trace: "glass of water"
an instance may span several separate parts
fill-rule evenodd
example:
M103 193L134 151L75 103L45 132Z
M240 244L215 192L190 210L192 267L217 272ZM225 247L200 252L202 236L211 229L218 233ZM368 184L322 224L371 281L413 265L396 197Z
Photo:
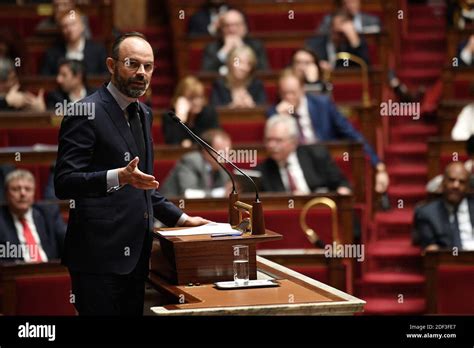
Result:
M234 245L233 248L234 262L233 260L234 280L237 286L243 285L247 285L249 281L249 249L248 245Z

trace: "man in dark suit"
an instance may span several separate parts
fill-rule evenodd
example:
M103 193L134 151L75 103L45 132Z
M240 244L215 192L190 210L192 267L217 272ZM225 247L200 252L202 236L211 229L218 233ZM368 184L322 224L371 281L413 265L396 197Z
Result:
M153 146L151 134L153 116L150 109L138 100L148 89L154 68L153 49L141 33L129 33L117 38L112 49L112 56L106 59L112 81L78 103L78 110L88 110L87 114L78 113L64 118L60 129L58 154L55 171L55 186L56 196L61 199L72 199L73 207L70 211L63 261L70 271L73 291L76 299L75 305L80 315L96 314L117 315L143 315L144 285L147 275L152 242L153 221L155 217L167 226L197 226L209 222L199 217L189 217L156 191L159 184L151 174L153 170Z
M350 194L351 190L348 182L331 158L327 149L322 145L298 146L298 131L295 119L283 115L276 115L268 120L265 127L265 144L269 157L256 168L262 173L263 190L271 192L289 192L295 194L309 194L313 192L322 192L335 191L341 194Z
M295 118L297 122L299 142L301 144L312 144L321 141L328 141L342 139L348 139L363 143L364 150L370 158L372 165L376 168L375 187L377 192L382 193L386 191L389 183L389 178L384 163L382 163L372 148L365 139L337 109L336 105L328 96L322 95L312 95L304 92L304 81L300 78L292 71L287 69L283 71L279 79L279 89L281 102L269 109L267 115L270 117L275 114L285 115Z
M414 215L414 240L415 244L419 244L426 250L450 249L457 248L457 249L474 250L474 199L466 196L468 191L469 173L465 168L463 162L452 162L446 168L442 184L442 198L439 198L429 203L416 208Z
M344 60L338 60L336 54L340 52L347 52L360 58L368 65L370 65L370 61L368 47L365 40L357 31L347 11L339 10L331 16L331 30L326 34L322 34L313 38L308 39L306 45L312 49L316 53L320 60L320 65L323 70L331 70L335 68L343 68L353 66L358 66L358 64L350 61L346 63Z
M86 70L88 74L97 75L107 73L107 68L105 62L107 55L105 47L101 44L93 41L84 37L84 25L82 20L80 11L76 9L63 14L59 23L63 41L52 47L46 51L40 73L43 75L57 75L60 60L64 58L73 59L83 61Z
M188 34L193 35L214 35L216 34L219 18L219 16L226 12L229 7L223 0L207 0L205 4L196 12L190 17L188 25Z
M186 153L180 160L173 169L163 184L160 191L165 195L170 196L177 196L192 197L196 195L201 196L220 197L224 197L226 193L226 185L229 180L227 173L221 168L213 157L203 149ZM226 153L231 147L231 140L229 135L224 131L220 129L211 129L204 132L201 137L209 144L220 153Z
M61 256L66 230L66 226L56 206L34 205L35 180L31 172L21 169L17 169L7 174L5 181L5 193L7 205L0 207L0 242L7 254L2 256L1 261L22 260L26 262L46 262L53 259L57 259Z
M248 37L248 31L244 15L239 11L235 9L230 9L221 16L219 27L221 37L219 40L209 43L204 50L202 64L202 70L208 71L212 71L224 73L221 69L225 69L228 55L234 48L246 45L250 47L254 52L257 59L256 70L264 70L268 69L268 65L266 52L262 42Z
M83 62L71 59L62 59L59 63L59 69L58 74L55 78L59 88L47 94L46 99L46 104L48 109L56 109L58 102L59 104L76 102L82 99L88 95L92 94L93 90L87 87L86 82L86 71Z

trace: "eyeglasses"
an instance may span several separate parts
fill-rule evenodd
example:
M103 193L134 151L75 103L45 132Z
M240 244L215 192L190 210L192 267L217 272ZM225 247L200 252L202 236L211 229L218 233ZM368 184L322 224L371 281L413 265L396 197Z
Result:
M154 62L142 63L137 60L127 58L123 60L113 59L120 62L126 66L124 67L133 72L134 72L138 71L143 64L144 69L146 73L151 73L155 69L155 65Z

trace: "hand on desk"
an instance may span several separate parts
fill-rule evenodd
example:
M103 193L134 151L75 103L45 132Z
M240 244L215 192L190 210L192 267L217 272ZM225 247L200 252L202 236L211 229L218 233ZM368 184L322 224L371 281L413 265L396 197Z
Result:
M208 220L198 216L193 216L195 217L188 216L188 217L185 221L182 226L185 227L194 227L203 225L212 222Z

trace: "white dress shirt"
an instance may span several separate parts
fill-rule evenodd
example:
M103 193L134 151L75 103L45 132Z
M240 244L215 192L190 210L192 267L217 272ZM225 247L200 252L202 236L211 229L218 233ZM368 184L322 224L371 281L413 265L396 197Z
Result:
M72 59L82 61L84 60L84 58L85 38L81 38L77 47L78 48L72 48L68 46L66 48L66 53L65 57L68 59Z
M304 94L300 101L296 112L300 117L295 120L299 123L304 136L306 144L311 144L317 141L308 107L308 99Z
M300 164L295 151L288 156L288 157L286 162L279 163L279 169L281 178L286 189L291 192L286 166L292 177L296 187L297 192L303 194L307 194L312 193L308 185L304 176L303 171Z
M459 205L457 211L458 227L460 232L460 236L463 250L474 250L474 241L473 226L470 217L469 206L468 201L465 197Z
M30 250L26 243L26 239L24 235L24 231L23 226L18 216L12 213L13 220L17 233L18 239L21 245L24 246L23 253L23 258L25 262L31 262L33 258L36 258L36 253L40 253L41 258L43 262L47 262L48 258L45 252L42 247L41 240L38 234L35 223L33 218L32 209L30 208L25 215L25 219L31 231L37 246L36 250Z
M113 97L117 102L119 106L122 110L127 120L127 124L130 126L128 123L128 115L126 109L130 103L139 101L138 99L129 97L120 92L110 81L106 87ZM121 188L118 175L119 169L108 170L106 174L107 186L107 191L112 192ZM188 215L183 212L177 223L177 226L182 226L188 217Z
M456 121L455 125L452 130L451 135L452 139L455 140L463 141L467 140L470 136L474 134L474 102L467 105L463 108Z

